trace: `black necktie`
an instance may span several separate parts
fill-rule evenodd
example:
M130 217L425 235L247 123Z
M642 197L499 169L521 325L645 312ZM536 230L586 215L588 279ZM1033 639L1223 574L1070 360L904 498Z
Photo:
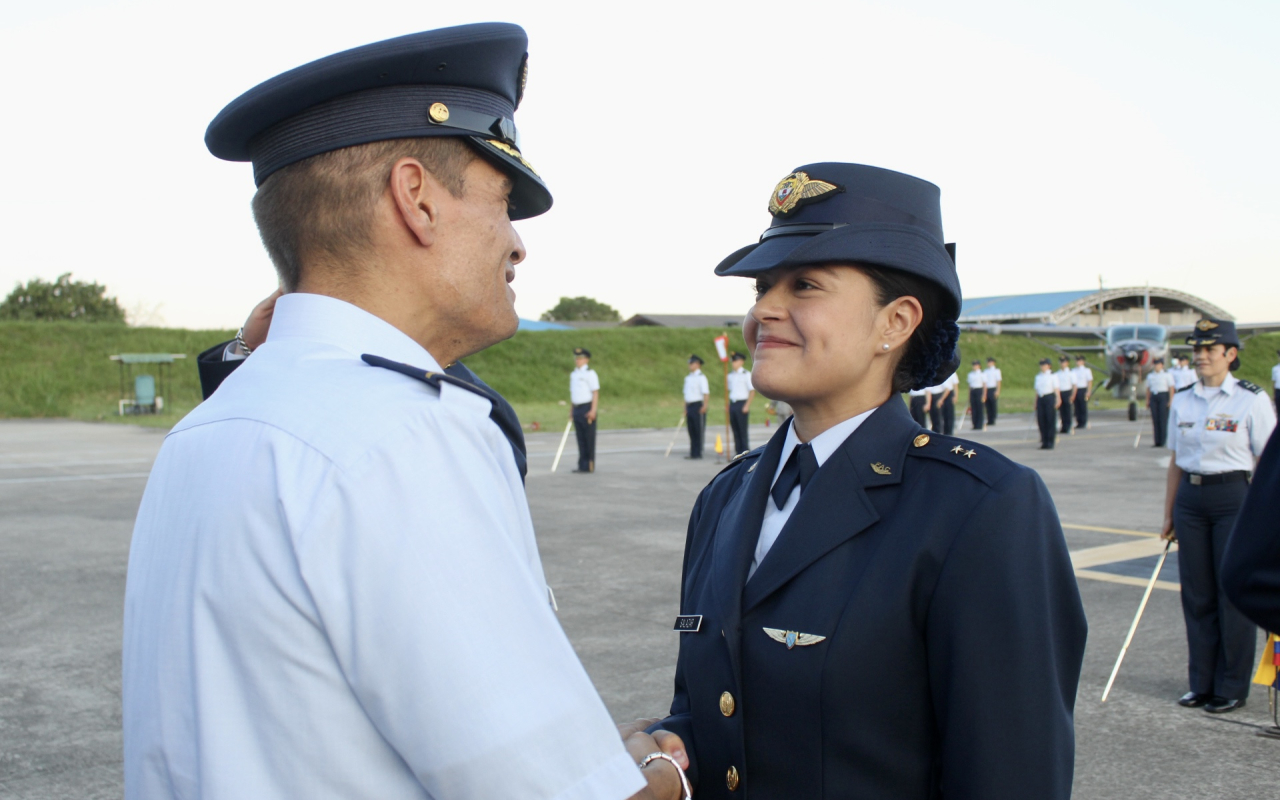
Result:
M809 444L800 444L795 447L772 489L771 494L776 507L780 510L784 507L794 487L799 483L802 492L820 467Z

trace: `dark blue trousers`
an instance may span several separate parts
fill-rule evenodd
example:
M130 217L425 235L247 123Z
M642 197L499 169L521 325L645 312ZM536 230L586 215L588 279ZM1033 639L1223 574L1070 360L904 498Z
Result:
M909 396L911 416L916 423L922 427L929 428L928 414L925 410L926 397L922 395L918 396Z
M749 413L742 410L747 401L732 401L730 405L730 421L734 442L734 455L749 451Z
M1255 625L1230 603L1218 578L1228 538L1248 488L1244 481L1212 485L1193 486L1185 475L1176 495L1173 522L1179 545L1179 566L1182 602L1189 649L1189 685L1190 691L1243 700L1249 693L1256 648Z
M702 401L691 403L686 403L686 418L691 447L690 454L691 458L702 458L705 430L705 414L701 413Z
M593 472L596 443L596 421L588 422L587 415L591 407L590 403L573 405L573 420L579 453L577 470L583 472Z
M983 390L970 388L969 403L972 416L973 430L982 430L985 424L984 413L984 402L982 398Z
M1073 401L1068 394L1063 393L1061 406L1058 410L1061 423L1060 433L1064 434L1071 434L1073 418L1072 420Z
M986 424L995 425L998 411L998 399L995 394L995 389L989 387L987 399L985 404L986 410Z
M1164 446L1166 442L1169 413L1169 395L1166 391L1152 394L1149 407L1153 424L1154 442L1156 446Z
M1050 449L1054 447L1055 431L1055 395L1050 394L1038 397L1036 404L1036 413L1041 439L1042 446Z
M1083 428L1087 426L1088 420L1088 403L1086 399L1086 391L1078 388L1074 405L1076 424L1076 428Z

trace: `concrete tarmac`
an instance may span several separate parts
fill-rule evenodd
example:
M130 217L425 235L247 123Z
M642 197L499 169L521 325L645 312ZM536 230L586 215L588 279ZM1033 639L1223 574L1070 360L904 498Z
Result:
M154 429L56 421L0 421L0 798L32 800L121 797L120 670L121 613L129 537L147 472L164 436ZM1096 413L1092 429L1062 439L1055 451L1041 451L1029 415L1001 415L997 427L969 435L1038 470L1053 494L1076 565L1091 631L1076 709L1076 799L1274 797L1280 742L1254 735L1269 722L1266 689L1255 686L1246 709L1219 718L1174 704L1186 688L1186 644L1177 589L1176 556L1170 557L1108 703L1098 701L1155 562L1168 451L1152 448L1149 423L1128 423L1121 414ZM670 458L663 455L675 431L601 431L594 475L573 474L574 444L570 442L557 473L549 472L559 434L530 434L529 496L547 576L557 596L562 624L616 720L661 715L669 703L678 635L672 632L687 517L697 494L719 468L710 447L703 461L687 461L688 436L681 430ZM751 434L758 445L772 432L757 424Z

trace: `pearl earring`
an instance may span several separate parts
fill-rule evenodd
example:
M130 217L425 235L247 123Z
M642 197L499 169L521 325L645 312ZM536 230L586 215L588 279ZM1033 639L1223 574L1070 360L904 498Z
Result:
M887 351L890 349L890 345L887 343L883 343L881 347L882 347L882 350Z

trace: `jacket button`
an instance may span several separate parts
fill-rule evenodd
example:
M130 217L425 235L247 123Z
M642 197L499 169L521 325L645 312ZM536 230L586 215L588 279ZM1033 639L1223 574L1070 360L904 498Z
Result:
M736 707L735 700L730 692L724 691L719 699L719 708L724 717L731 717L734 713Z
M729 791L736 791L740 782L738 772L734 766L730 766L726 775L726 785Z

